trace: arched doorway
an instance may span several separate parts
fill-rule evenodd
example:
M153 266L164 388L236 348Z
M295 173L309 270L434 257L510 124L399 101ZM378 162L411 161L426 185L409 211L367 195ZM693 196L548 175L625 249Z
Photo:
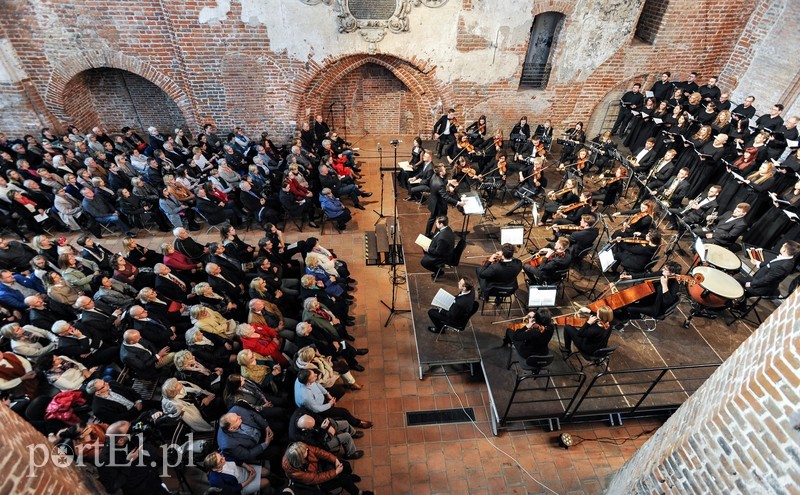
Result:
M418 104L408 87L386 68L373 63L367 63L347 74L323 99L323 108L327 119L340 129L346 120L348 132L355 134L411 134L417 132L422 121Z
M114 132L125 125L143 130L152 125L170 134L176 127L185 127L186 123L185 118L178 106L163 90L143 77L128 71L112 68L92 68L79 73L68 82L64 90L64 110L74 125L81 129L89 129L96 125L100 125Z
M302 96L298 106L299 120L313 119L313 115L321 115L340 132L347 120L347 133L394 134L415 134L429 132L439 109L454 99L447 88L438 86L430 68L390 55L354 54L329 61L313 74L300 92Z

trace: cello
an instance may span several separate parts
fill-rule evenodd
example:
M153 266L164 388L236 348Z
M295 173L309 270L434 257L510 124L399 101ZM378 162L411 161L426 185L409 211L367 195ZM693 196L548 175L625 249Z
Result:
M634 303L655 293L656 291L655 281L660 280L661 276L646 279L636 280L636 285L620 290L617 287L618 284L610 284L607 291L611 293L601 297L587 306L590 310L595 311L603 306L608 306L613 310L619 309ZM685 283L689 288L703 281L702 276L680 275L670 275L667 279L674 279L680 283Z

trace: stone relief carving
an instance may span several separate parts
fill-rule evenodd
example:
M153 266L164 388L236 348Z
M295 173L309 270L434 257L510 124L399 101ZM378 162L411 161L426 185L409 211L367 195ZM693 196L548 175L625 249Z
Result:
M412 8L423 5L429 8L437 8L445 4L448 0L300 0L303 4L312 5L323 4L332 5L337 15L338 30L342 33L349 33L358 32L369 45L368 50L371 55L377 51L377 44L385 37L387 30L393 33L407 32L409 28L408 16Z

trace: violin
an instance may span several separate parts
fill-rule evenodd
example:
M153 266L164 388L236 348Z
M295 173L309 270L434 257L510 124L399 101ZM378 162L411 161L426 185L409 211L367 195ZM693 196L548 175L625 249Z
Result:
M471 178L475 178L477 175L477 170L473 169L468 163L461 168L461 172L467 176Z
M566 224L562 225L558 224L548 226L548 228L550 228L554 230L563 231L576 231L583 230L583 227L580 225L576 225Z
M479 123L478 126L478 130L479 134L484 135L486 134L486 124L484 123Z
M573 204L562 207L560 210L561 213L564 214L585 206L587 203L585 200L584 202L580 202L574 203Z
M643 219L645 217L649 215L649 212L640 212L628 218L623 224L623 230L627 229L627 228Z
M576 312L568 314L553 317L552 321L554 325L561 325L559 326L570 325L576 327L580 327L587 323L588 319L591 314L584 311L576 311Z
M538 267L543 263L551 260L555 256L562 257L562 258L566 256L566 252L560 251L554 251L548 256L543 255L545 254L538 253L529 260L522 264L534 267Z
M577 170L582 170L586 168L586 165L589 159L588 157L583 157L585 158L578 158L577 161Z
M502 136L500 136L494 138L494 145L499 149L501 149L503 145L503 141Z
M610 242L620 243L619 242L630 244L639 245L649 245L649 241L645 239L633 237L626 238L619 237L614 239Z
M544 144L540 142L539 144L535 146L534 150L534 154L537 156L544 156L546 155L546 151L545 146Z
M550 191L548 194L548 198L552 199L556 199L566 194L571 191L571 188L563 188L563 189L556 191Z

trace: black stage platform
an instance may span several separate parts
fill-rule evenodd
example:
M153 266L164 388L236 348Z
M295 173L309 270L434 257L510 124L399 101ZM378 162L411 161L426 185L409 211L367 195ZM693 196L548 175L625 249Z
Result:
M427 374L435 373L443 366L468 365L471 371L480 363L490 395L494 430L545 423L552 429L558 428L560 422L585 418L610 418L611 422L620 421L627 414L674 410L754 331L753 325L743 321L729 325L730 315L726 314L715 320L696 317L686 329L682 325L690 310L688 299L683 301L676 312L650 333L630 326L611 336L609 345L620 345L610 360L609 372L591 367L580 373L576 356L565 362L559 350L562 328L550 343L550 350L556 357L549 369L553 381L544 392L546 378L523 379L514 394L517 375L514 368L506 369L511 349L500 345L507 324L491 324L496 321L507 319L505 309L496 312L492 304L486 304L487 315L476 314L463 334L445 334L436 342L437 335L426 330L431 324L427 316L431 300L440 287L455 295L458 278L465 275L475 279L475 269L486 256L499 249L499 242L488 235L520 217L502 216L514 204L509 197L505 203L492 206L497 222L478 224L478 217L471 218L468 244L457 271L448 270L435 283L419 263L423 253L413 242L422 231L429 214L425 204L399 201L398 208L411 306L421 380ZM576 305L584 305L591 302L578 292L587 293L594 283L599 270L596 266L586 266L582 275L574 266L553 314L571 313ZM519 290L510 317L517 317L526 313L527 287L521 273ZM550 231L540 227L533 230L530 237L539 246L546 246ZM452 208L449 214L451 227L458 232L464 216ZM687 269L692 260L673 257ZM611 281L601 277L601 287ZM519 252L518 257L525 259L528 253ZM399 197L404 198L406 190L400 190ZM554 174L552 181L557 184L558 175Z

